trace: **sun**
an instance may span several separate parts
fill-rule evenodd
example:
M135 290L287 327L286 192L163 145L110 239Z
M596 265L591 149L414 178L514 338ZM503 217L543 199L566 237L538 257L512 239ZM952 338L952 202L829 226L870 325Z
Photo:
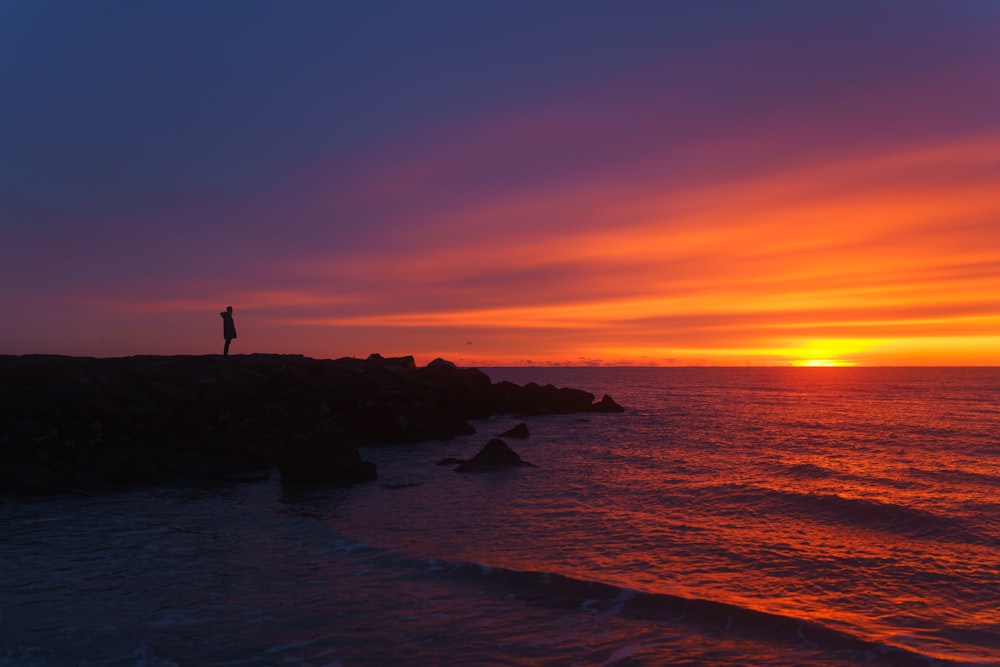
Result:
M792 366L801 367L851 367L856 366L854 362L835 359L807 359L805 360L800 360L792 361Z
M875 346L875 341L867 339L839 338L837 339L817 339L806 341L796 347L786 348L781 351L788 355L787 361L793 366L800 367L852 367L857 365L857 356L870 350Z

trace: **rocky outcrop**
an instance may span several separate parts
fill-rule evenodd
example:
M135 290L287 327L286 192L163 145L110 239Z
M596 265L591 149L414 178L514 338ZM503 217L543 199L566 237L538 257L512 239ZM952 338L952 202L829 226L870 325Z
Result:
M615 402L610 395L604 394L601 400L591 405L588 411L598 413L624 413L625 411L624 407Z
M579 389L569 388L559 388L550 384L542 386L536 383L531 383L521 386L508 382L501 382L494 385L493 394L500 412L529 415L548 414L566 414L586 412L624 412L623 408L612 400L609 396L605 396L601 402L595 403L593 394Z
M459 464L455 469L456 472L485 472L515 467L537 467L532 464L522 460L519 455L515 452L502 440L498 438L492 438L473 458Z
M437 359L421 369L411 357L323 360L294 355L150 356L104 359L44 355L0 356L0 494L41 493L70 489L95 492L124 485L161 482L245 479L278 467L286 480L352 482L373 479L375 467L360 460L355 447L446 439L475 431L468 421L502 413L529 414L607 411L622 408L606 397L595 404L593 395L579 390L492 382L485 373Z

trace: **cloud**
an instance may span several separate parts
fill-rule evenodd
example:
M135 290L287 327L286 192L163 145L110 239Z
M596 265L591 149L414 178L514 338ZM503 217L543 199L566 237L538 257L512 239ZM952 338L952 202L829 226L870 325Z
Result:
M363 69L337 72L333 80L370 82L358 99L341 98L338 88L309 90L329 63L309 61L308 74L256 115L254 108L188 172L167 159L143 176L127 160L79 175L51 169L52 183L10 180L12 229L0 248L0 295L19 322L18 338L0 337L13 349L29 351L34 340L58 350L114 338L93 350L197 351L215 336L219 308L235 305L244 346L322 356L378 351L479 360L588 363L651 360L781 363L828 348L868 362L886 359L955 360L944 340L976 350L981 363L1000 363L1000 352L988 347L1000 310L1000 231L999 89L992 85L996 48L987 20L972 27L943 10L919 9L893 20L880 14L859 25L853 9L789 9L746 17L756 29L728 24L712 12L689 18L705 40L674 31L675 41L654 40L621 52L622 42L601 46L609 61L547 43L530 52L563 58L556 67L540 58L527 83L502 67L506 55L486 55L491 75L481 82L472 64L445 72L440 81L366 79ZM167 121L153 142L117 137L130 157L178 139L183 145L156 155L197 156L201 145L184 142ZM233 98L216 99L215 114L270 92L241 70ZM426 55L418 70L429 75L449 61L444 49ZM397 60L364 46L379 61L373 72L389 77ZM325 31L316 27L301 48L321 56ZM468 82L469 92L444 92L444 80ZM283 72L267 70L266 82L286 80ZM179 76L170 86L183 94L187 79ZM343 112L365 110L353 125ZM301 119L293 130L277 121Z
M1000 258L1000 242L993 223L1000 208L995 198L998 137L984 136L943 143L896 147L889 151L825 160L819 155L811 166L668 191L636 186L626 193L614 177L608 186L562 187L463 202L461 207L423 208L399 239L370 254L329 260L313 256L299 264L317 282L354 285L362 296L348 308L284 319L289 326L380 327L407 331L450 327L525 333L520 342L557 334L585 345L641 346L658 337L668 350L695 350L716 345L746 353L755 346L788 346L775 341L832 331L851 335L915 336L923 332L946 331L954 335L980 331L995 324L1000 280L992 269Z

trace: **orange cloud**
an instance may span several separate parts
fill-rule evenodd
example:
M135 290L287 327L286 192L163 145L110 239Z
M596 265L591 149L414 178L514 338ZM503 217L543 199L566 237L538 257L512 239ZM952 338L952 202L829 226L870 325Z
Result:
M690 178L659 177L653 160L635 160L626 171L581 171L527 188L523 183L489 192L450 193L447 186L468 167L469 154L457 149L435 153L426 169L416 160L372 172L373 185L327 195L312 182L314 198L292 207L299 215L337 216L376 195L391 199L384 210L368 215L392 234L345 250L317 240L310 251L260 264L240 277L239 290L205 282L175 283L163 298L87 297L86 306L113 314L145 314L164 333L158 349L178 351L176 340L198 340L218 324L208 315L231 303L237 308L238 323L254 333L254 349L334 356L374 352L441 356L478 364L602 359L605 363L794 363L826 360L859 363L1000 363L1000 299L1000 199L1000 136L987 135L896 146L855 147L782 167L764 165L758 172L736 171L723 180L704 170ZM525 121L514 135L524 141L572 143L581 126L531 128ZM471 150L477 160L513 160L519 152L488 133ZM713 150L721 156L725 140L717 137ZM422 201L424 190L439 194Z
M580 189L559 187L421 212L419 221L385 252L328 262L315 256L301 265L320 282L356 284L363 293L363 305L274 319L281 326L395 330L404 338L416 331L462 331L499 340L489 359L508 359L513 350L535 349L562 359L603 356L619 359L709 359L719 363L788 362L821 352L815 340L839 340L829 348L867 363L892 362L946 363L972 357L949 350L948 339L977 352L980 363L1000 363L993 331L1000 318L1000 273L1000 241L997 166L1000 137L977 138L895 150L719 183L665 189L612 182ZM442 353L470 353L446 343Z

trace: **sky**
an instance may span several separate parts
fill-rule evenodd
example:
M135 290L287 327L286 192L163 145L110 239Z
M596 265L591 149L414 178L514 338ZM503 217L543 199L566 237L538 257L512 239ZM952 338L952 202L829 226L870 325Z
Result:
M414 355L419 364L441 357L463 365L1000 365L1000 1L842 0L836 2L689 0L441 2L4 0L0 16L0 354L61 354L111 357L144 354L220 354L223 347L221 311L232 304L238 335L230 352L300 354L320 358Z

